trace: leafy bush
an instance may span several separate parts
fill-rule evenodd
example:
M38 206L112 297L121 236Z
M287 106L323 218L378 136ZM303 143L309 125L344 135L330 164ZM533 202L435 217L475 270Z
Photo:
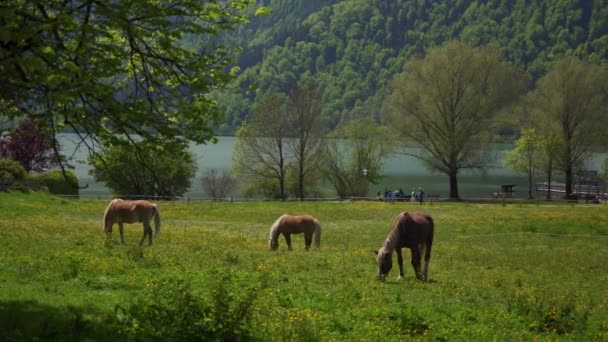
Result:
M22 167L20 163L14 160L8 159L0 159L0 180L20 180L25 179L27 174L26 170Z
M78 180L75 174L70 171L66 171L67 180L61 171L51 171L46 173L44 173L31 178L36 181L42 185L47 187L49 192L52 194L65 195L72 195L79 196Z
M135 195L173 197L181 196L190 188L192 179L196 173L197 167L192 154L187 150L187 146L183 144L173 144L169 143L163 146L147 144L142 142L135 145L113 145L103 153L92 157L89 162L94 167L90 172L96 181L104 183L115 195L127 197Z
M152 283L147 294L137 300L126 309L120 306L116 307L112 322L120 333L131 336L135 336L142 339L163 340L244 340L251 338L250 318L254 300L257 297L259 286L246 289L234 287L235 274L228 272L220 275L218 280L209 287L211 299L205 298L195 293L190 285L184 280L171 278Z
M519 289L509 298L509 308L523 317L528 321L530 330L545 333L555 333L561 335L584 331L589 314L590 308L588 304L576 304L576 297L569 295L563 295L558 297L546 298L541 295L539 290L531 290L526 291Z

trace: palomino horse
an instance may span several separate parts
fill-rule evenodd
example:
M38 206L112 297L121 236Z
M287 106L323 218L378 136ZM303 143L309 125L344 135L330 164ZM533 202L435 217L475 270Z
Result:
M139 245L142 246L147 234L149 237L149 241L148 245L152 245L152 237L153 233L149 222L154 218L155 231L155 235L158 236L160 232L160 215L156 204L141 200L129 201L131 200L113 199L109 204L105 211L103 220L104 224L104 231L107 237L112 233L113 224L118 223L122 243L125 244L123 229L123 223L131 224L140 222L143 223L144 233Z
M400 271L398 279L403 279L404 273L403 267L402 248L407 246L411 251L411 262L418 280L427 280L434 230L434 223L432 217L427 214L421 213L404 213L398 215L382 247L376 252L377 258L379 280L385 280L392 267L392 254L395 249ZM424 253L424 263L421 269L420 257Z
M315 248L320 246L321 227L319 221L313 217L308 215L295 216L286 214L284 214L275 221L270 230L269 243L270 250L278 250L278 238L279 234L283 234L287 244L289 251L292 251L291 240L291 234L297 234L304 233L305 241L305 249L309 250L314 234L315 240Z

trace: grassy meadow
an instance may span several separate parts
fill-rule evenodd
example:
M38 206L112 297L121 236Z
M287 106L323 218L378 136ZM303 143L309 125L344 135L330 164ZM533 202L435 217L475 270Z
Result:
M608 340L608 206L555 204L440 202L421 207L410 203L356 202L283 202L209 203L159 202L163 228L153 247L137 247L143 231L141 225L125 225L126 245L121 245L116 225L111 242L104 239L101 219L108 200L67 200L42 194L0 193L0 335L5 340L51 339L56 340L292 340L379 341L432 340ZM372 251L380 247L396 214L420 209L434 215L436 229L428 283L415 281L409 258L409 250L404 250L406 278L398 283L396 259L388 282L377 282L375 260ZM292 237L294 252L288 252L282 238L277 252L269 252L267 242L270 225L283 213L315 215L322 223L322 249L306 252L302 235Z

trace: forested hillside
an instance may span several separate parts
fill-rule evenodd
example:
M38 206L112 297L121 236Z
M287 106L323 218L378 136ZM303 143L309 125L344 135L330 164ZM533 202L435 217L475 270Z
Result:
M218 134L230 134L250 114L257 100L269 93L287 92L300 80L313 79L317 82L323 106L323 123L326 128L333 128L350 116L367 115L377 116L381 108L387 80L402 70L410 57L423 54L427 48L439 45L449 39L458 38L476 46L497 42L507 60L527 71L532 79L542 76L557 57L565 53L573 53L581 58L604 63L608 56L608 0L388 0L267 0L259 2L272 8L273 14L256 18L233 35L223 37L230 44L238 44L244 48L238 62L242 72L235 84L215 95L227 117Z

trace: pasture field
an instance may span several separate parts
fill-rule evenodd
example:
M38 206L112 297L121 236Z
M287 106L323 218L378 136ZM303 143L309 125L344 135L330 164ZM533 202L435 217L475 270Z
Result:
M424 340L608 340L608 206L521 203L497 204L439 202L421 207L410 203L356 202L246 202L242 203L178 202L159 202L163 227L153 247L137 247L143 231L141 225L125 225L126 245L116 244L120 241L116 225L112 240L104 240L101 217L108 201L88 200L67 200L42 194L0 193L0 335L5 340L51 339L56 340L140 340L381 341ZM398 282L396 260L387 282L377 282L373 251L381 246L396 215L402 211L426 211L434 217L436 227L428 282L416 281L405 249L405 279ZM269 226L283 213L315 215L322 223L321 249L306 252L302 235L292 237L294 252L287 252L283 238L276 253L267 249Z

